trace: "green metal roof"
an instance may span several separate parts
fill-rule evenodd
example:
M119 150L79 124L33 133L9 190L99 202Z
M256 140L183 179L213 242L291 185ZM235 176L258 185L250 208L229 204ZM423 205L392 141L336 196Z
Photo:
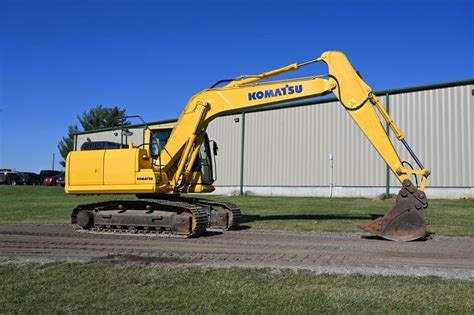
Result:
M79 135L95 133L100 132L116 130L122 126L116 126L114 127L102 128L86 131L79 132L74 134L75 135ZM177 121L177 119L169 119L167 120L155 121L151 122L147 122L147 125L155 125L173 123ZM126 125L123 127L130 128L136 128L143 127L146 125L142 124L134 124L130 125Z
M474 84L474 79L466 79L468 80L455 81L443 83L427 85L412 87L395 89L378 91L374 92L375 96L380 96L388 94L392 95L413 92L436 89L443 88L453 87ZM339 100L335 97L327 97L322 99L320 98L311 98L303 100L286 102L279 103L267 106L263 108L256 109L244 111L247 113L256 112L294 107L306 106L332 102Z
M444 88L474 84L474 79L465 79L467 80L454 81L442 83L427 85L395 89L385 90L374 92L375 95L379 96L388 94L392 95L413 92ZM243 110L242 112L248 113L272 110L294 107L306 106L331 102L338 101L336 97L330 98L311 98L304 100L286 102L278 103L257 109ZM118 126L114 127L104 128L87 131L79 132L74 135L88 134L106 131L116 130ZM148 122L147 125L157 125L177 122L177 119L169 119L165 120ZM127 125L126 128L135 128L144 127L144 124L136 124L132 125Z

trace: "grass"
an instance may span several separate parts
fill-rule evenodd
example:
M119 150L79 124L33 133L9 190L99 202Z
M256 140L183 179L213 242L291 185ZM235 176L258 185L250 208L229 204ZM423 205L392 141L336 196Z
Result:
M245 196L226 197L216 196L211 199L234 202L240 206L247 219L245 224L258 229L281 230L308 231L353 232L360 231L356 225L364 224L377 217L384 215L395 203L395 199L385 200L375 200L359 198L343 198L281 197L267 197ZM424 212L430 224L429 231L438 235L453 236L465 236L474 237L474 200L429 200L429 206Z
M93 202L103 200L108 200L118 198L135 197L130 195L126 196L111 195L99 196L79 196L67 195L62 187L32 186L10 186L0 185L0 223L4 224L17 223L59 224L60 223L70 223L70 215L73 208L80 204Z
M474 281L449 280L432 277L420 278L407 277L316 275L308 271L276 271L268 269L221 269L175 268L151 265L98 263L80 264L65 263L14 265L0 264L0 313L151 313L255 313L259 314L276 313L419 313L474 313ZM228 197L214 196L205 198L233 202L240 205L247 219L245 225L258 229L310 231L330 231L353 232L357 224L365 223L373 217L385 213L394 201L375 201L364 199L340 198L329 199L323 198L243 197ZM110 199L118 196L92 196L78 197L66 195L59 187L0 186L0 223L68 223L71 210L78 204ZM456 236L473 236L474 200L432 200L427 215L432 222L431 229L436 234Z
M205 196L214 200L229 201L239 205L246 218L245 225L256 229L277 230L353 232L358 231L357 225L366 223L370 220L387 212L394 204L394 200L377 200L349 198L324 198L233 196ZM29 186L0 186L0 223L69 223L71 210L78 204L132 196L85 196L79 197L66 195L60 187ZM431 200L425 214L431 223L429 230L437 235L474 237L474 200Z
M117 313L129 312L136 313L148 312L161 313L258 313L262 314L279 313L367 313L371 314L400 313L474 313L474 281L448 280L437 278L412 278L404 277L316 275L306 271L274 271L267 269L222 269L172 268L138 265L85 264L55 263L56 264L15 266L9 265L0 265L0 308L2 313Z

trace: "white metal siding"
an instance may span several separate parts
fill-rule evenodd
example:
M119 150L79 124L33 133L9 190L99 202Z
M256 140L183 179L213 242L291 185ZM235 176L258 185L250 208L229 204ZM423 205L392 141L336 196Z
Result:
M474 129L471 125L474 121L473 98L472 93L473 85L454 87L400 94L390 96L390 106L392 117L406 135L406 139L421 160L425 167L431 169L432 173L428 180L428 187L474 187L474 168L473 163ZM414 164L401 143L397 143L396 147L399 152L403 152L400 157ZM391 184L396 185L396 179L392 175Z
M244 186L303 187L328 186L330 182L329 153L334 155L334 186L371 187L375 186L384 187L386 180L386 167L384 163L341 105L337 102L332 102L307 106L249 113L245 114L244 179ZM390 95L390 113L425 166L433 171L428 182L428 187L474 187L474 126L474 102L472 94L473 85L461 86ZM240 114L218 118L212 122L207 129L210 138L217 141L219 148L219 154L216 158L217 180L215 186L239 186L240 182L242 116ZM91 134L79 134L77 138L77 149L89 138L94 141L101 140L120 142L120 130L116 137L113 131L98 132ZM414 164L401 143L395 140L392 132L391 137L400 156ZM136 145L142 143L142 128L133 128L134 136L128 139ZM400 185L392 174L391 185L396 186ZM385 105L385 97L379 98Z
M334 155L334 184L338 186L358 186L383 185L385 176L383 164L376 152L343 108L341 104L336 102L252 113L247 114L245 136L245 151L244 184L252 186L328 186L330 182L329 153Z
M292 187L315 186L328 186L330 181L329 154L334 153L334 186L386 186L386 167L384 163L341 105L337 102L332 102L308 106L250 113L246 114L244 158L244 186L288 186ZM474 121L474 106L472 93L473 85L462 86L390 95L390 112L394 120L406 136L406 139L426 167L433 170L428 182L429 187L474 187L474 142L472 122ZM240 123L235 124L232 116L219 118L210 125L209 132L211 138L217 139L221 149L217 162L219 175L216 185L240 185ZM391 133L391 138L402 159L414 164L403 146ZM395 176L391 175L391 185L398 186ZM379 99L385 104L385 96Z
M219 147L218 154L215 159L216 160L215 171L217 178L215 185L220 186L238 186L240 182L240 171L241 149L241 132L242 120L241 115L232 115L218 118L210 123L207 130L210 140L216 141ZM235 122L236 117L239 121Z

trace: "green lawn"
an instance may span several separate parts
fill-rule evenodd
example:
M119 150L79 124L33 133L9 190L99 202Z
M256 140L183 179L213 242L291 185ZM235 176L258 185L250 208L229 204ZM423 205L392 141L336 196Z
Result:
M385 213L394 204L394 200L375 201L370 199L338 198L263 197L249 196L213 196L208 198L236 203L240 206L246 218L244 225L257 229L278 230L354 232L358 231L357 226ZM66 195L60 187L27 186L0 186L0 223L68 223L71 210L78 204L110 199L118 196L89 196L81 197ZM426 215L431 223L429 230L437 235L456 236L474 236L474 200L430 200Z
M82 264L60 263L42 265L34 264L19 266L8 265L0 259L0 313L140 313L144 312L167 313L261 313L367 313L371 314L390 313L474 313L474 281L448 280L433 277L419 278L406 277L315 275L308 271L276 271L268 269L221 269L175 268L154 265L95 263ZM350 232L357 231L356 226L384 213L394 201L376 201L361 199L339 198L332 199L320 198L244 197L216 197L208 198L233 202L240 205L247 219L244 224L252 228L306 231L337 231ZM59 187L20 187L0 186L0 223L68 223L71 209L78 204L113 198L118 196L96 196L78 197L66 195ZM432 222L431 230L440 235L473 236L474 200L459 201L433 200L427 213Z
M266 269L225 269L173 268L138 265L85 264L55 263L47 265L28 265L20 267L0 264L0 312L21 314L52 313L150 313L220 313L224 314L253 313L267 314L304 313L340 313L381 314L392 313L425 314L444 313L473 314L474 281L445 280L437 278L414 278L402 277L315 275L306 271L273 271Z

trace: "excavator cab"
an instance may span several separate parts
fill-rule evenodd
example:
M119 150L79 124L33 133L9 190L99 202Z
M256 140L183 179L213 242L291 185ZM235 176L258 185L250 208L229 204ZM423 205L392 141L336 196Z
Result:
M192 173L190 183L190 187L192 190L196 190L196 186L204 185L209 187L215 180L215 174L213 166L213 156L217 155L217 145L215 141L210 141L206 131L201 134L203 141L199 149L199 153L192 168ZM164 128L160 127L155 129L150 129L149 138L149 147L151 158L161 164L160 155L166 144L172 132L173 128ZM210 143L212 143L212 151L211 147Z

